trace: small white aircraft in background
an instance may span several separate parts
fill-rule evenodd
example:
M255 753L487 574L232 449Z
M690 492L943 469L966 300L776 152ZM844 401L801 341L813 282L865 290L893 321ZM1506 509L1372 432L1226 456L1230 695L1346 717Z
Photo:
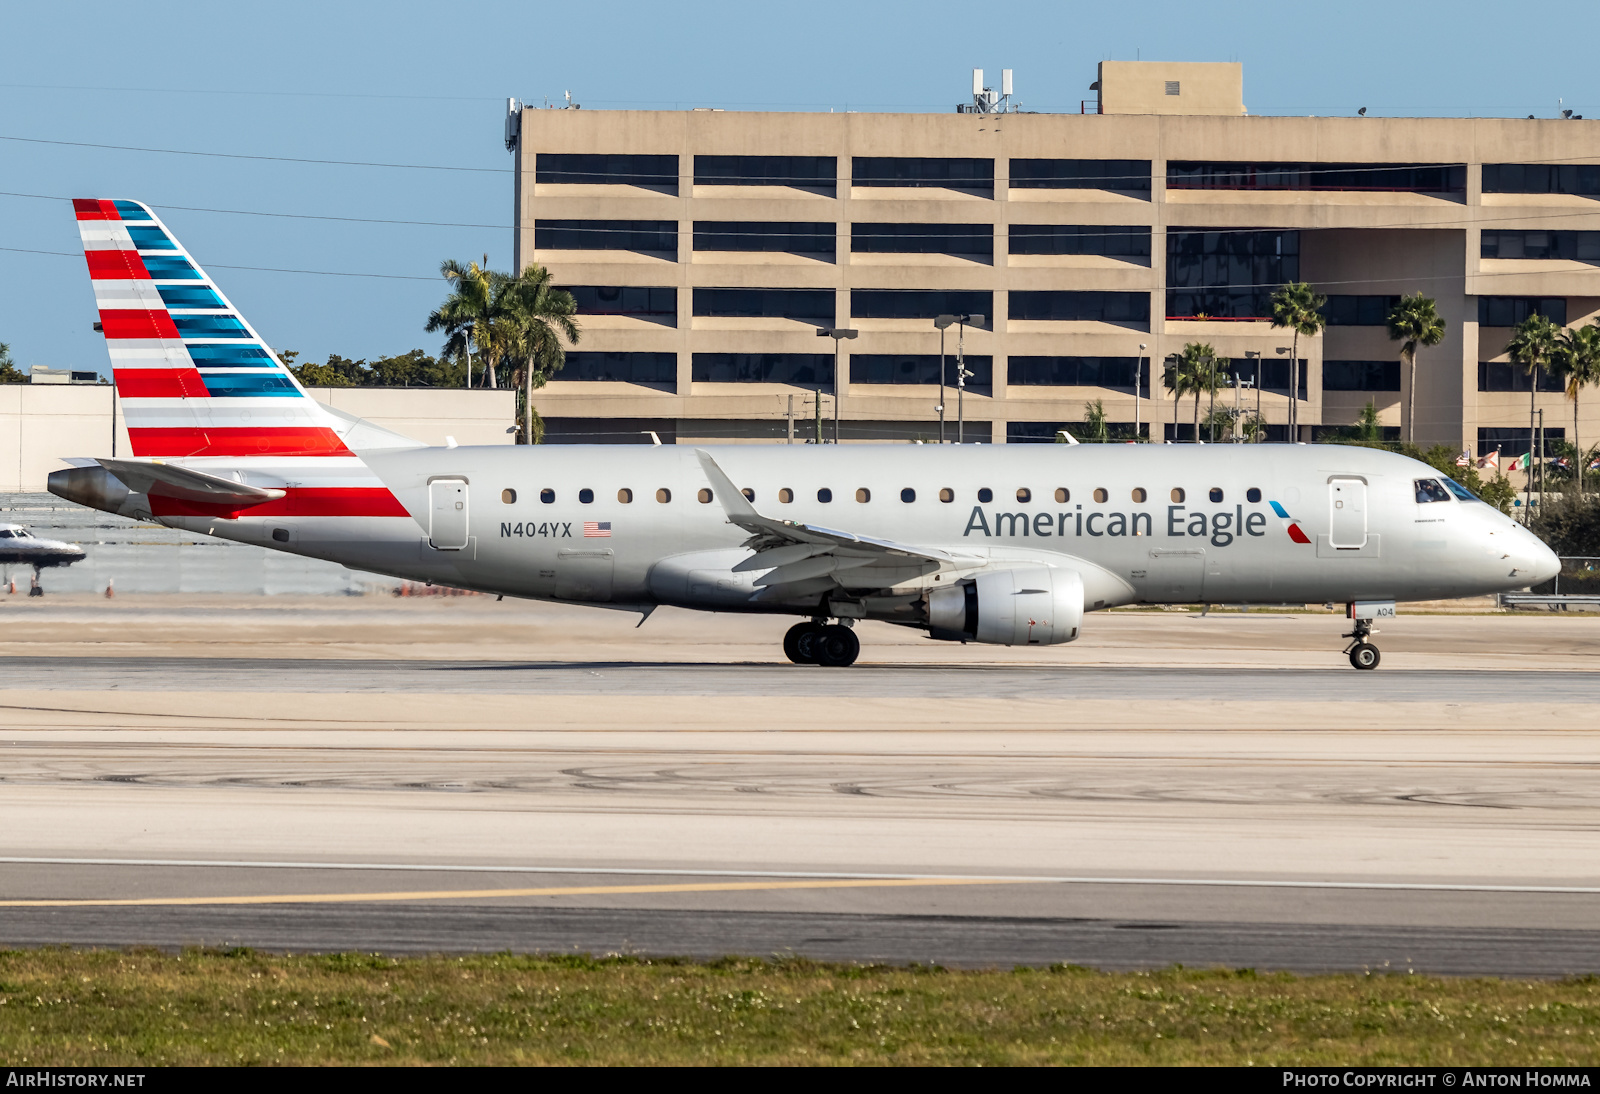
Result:
M80 546L62 541L37 537L22 524L0 523L0 566L28 565L34 568L35 578L29 595L43 595L38 580L38 571L44 568L70 565L86 557L86 552Z
M1357 669L1378 666L1370 625L1401 601L1473 596L1523 588L1556 575L1558 558L1531 533L1429 466L1396 454L1352 446L674 446L430 447L315 402L150 210L134 201L86 199L74 204L135 458L73 458L49 479L52 493L100 510L394 576L515 596L651 612L657 605L800 616L783 641L792 661L848 666L860 652L853 621L870 618L922 630L934 639L1041 646L1076 640L1087 612L1128 604L1345 602L1354 624L1346 652Z

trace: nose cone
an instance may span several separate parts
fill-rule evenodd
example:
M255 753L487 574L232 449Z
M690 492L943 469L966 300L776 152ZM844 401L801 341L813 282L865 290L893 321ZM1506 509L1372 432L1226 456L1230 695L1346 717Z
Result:
M1528 532L1527 541L1522 550L1523 559L1519 559L1519 569L1526 568L1531 575L1530 584L1535 585L1551 580L1559 574L1561 569L1560 559L1553 550L1535 536Z

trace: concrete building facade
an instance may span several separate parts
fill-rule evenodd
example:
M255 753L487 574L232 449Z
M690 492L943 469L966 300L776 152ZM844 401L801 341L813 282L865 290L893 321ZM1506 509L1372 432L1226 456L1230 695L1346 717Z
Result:
M1537 310L1571 327L1600 313L1600 122L1574 120L1254 117L1245 113L1240 66L1105 63L1085 114L863 114L522 110L516 118L516 262L543 264L578 297L584 336L568 367L535 397L554 439L771 442L814 436L818 392L829 440L836 400L844 440L938 437L939 313L984 315L962 340L971 378L963 399L967 441L1045 440L1082 422L1086 404L1099 400L1113 422L1187 436L1193 405L1176 406L1161 386L1162 360L1192 342L1209 343L1251 387L1218 393L1223 404L1260 405L1274 440L1289 440L1292 337L1265 320L1271 290L1286 280L1307 280L1330 298L1326 333L1302 340L1297 439L1312 440L1318 426L1352 424L1369 400L1393 428L1409 391L1382 320L1393 298L1417 291L1435 299L1449 333L1419 359L1416 438L1512 452L1527 445L1528 383L1504 356L1511 323ZM1548 430L1572 432L1572 406L1559 391L1536 393ZM1579 430L1600 441L1600 398L1593 398ZM854 328L832 370L834 341L817 328ZM956 392L946 392L947 437L955 439ZM952 385L957 328L944 336Z

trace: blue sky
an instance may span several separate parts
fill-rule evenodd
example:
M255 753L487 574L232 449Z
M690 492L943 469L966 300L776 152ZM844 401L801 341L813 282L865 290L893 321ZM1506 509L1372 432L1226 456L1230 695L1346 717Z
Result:
M1563 105L1600 119L1595 62L1600 4L1555 2L1531 8L1482 3L1042 3L1024 0L986 7L946 2L603 4L240 3L217 5L32 4L0 0L0 137L275 157L275 162L0 141L0 190L13 194L139 198L153 206L269 341L313 360L334 352L361 358L437 346L421 325L444 292L436 270L445 256L510 265L511 178L500 132L504 97L558 101L567 89L586 109L720 106L728 109L948 111L967 94L971 68L1013 68L1024 109L1076 112L1100 59L1241 60L1251 113L1412 115L1551 116ZM106 368L70 207L60 201L0 195L0 335L19 364ZM285 162L299 157L476 169L422 170ZM224 268L230 266L386 275L351 277ZM450 222L474 227L431 227L392 221Z

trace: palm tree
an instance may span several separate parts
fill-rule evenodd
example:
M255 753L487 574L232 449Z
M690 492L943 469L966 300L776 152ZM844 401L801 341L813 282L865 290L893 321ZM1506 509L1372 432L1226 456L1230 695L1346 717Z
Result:
M1102 399L1091 402L1085 402L1084 421L1085 439L1097 443L1107 443L1109 439L1109 425Z
M1293 335L1290 362L1289 407L1289 439L1292 444L1297 439L1299 370L1298 339L1301 335L1314 338L1327 324L1321 309L1327 304L1327 297L1316 293L1308 283L1292 282L1282 286L1274 292L1271 302L1273 327L1292 329Z
M1577 462L1575 472L1580 499L1583 493L1586 458L1579 438L1579 399L1583 386L1600 383L1600 320L1588 326L1561 331L1551 366L1566 379L1566 395L1574 404L1573 445Z
M1392 341L1401 341L1400 360L1408 369L1408 386L1405 440L1415 444L1415 423L1414 414L1416 383L1416 359L1419 346L1435 346L1444 339L1447 324L1436 312L1435 301L1419 293L1403 296L1388 315L1386 321L1388 335Z
M482 266L473 261L464 266L452 258L441 263L441 275L454 286L452 293L439 308L430 314L424 329L430 332L444 331L448 336L441 355L466 360L466 386L472 387L472 349L475 344L485 357L487 386L495 386L493 356L487 352L494 344L494 281L496 276L486 269L487 255Z
M1187 343L1181 355L1171 355L1167 360L1163 376L1163 386L1173 393L1174 411L1174 441L1178 438L1178 414L1182 397L1194 392L1196 399L1196 430L1194 438L1198 442L1198 405L1199 393L1202 389L1204 367L1203 362L1215 353L1209 345L1197 343Z
M1163 385L1173 396L1174 415L1173 426L1173 442L1178 441L1178 416L1182 397L1189 391L1189 377L1184 365L1184 359L1175 354L1168 356L1165 362L1162 379Z
M571 292L552 286L550 272L540 265L530 265L518 275L506 278L496 286L496 310L503 333L502 346L507 356L519 362L512 382L519 388L522 405L519 443L534 444L542 440L543 424L533 406L532 391L546 383L552 373L563 367L565 356L563 340L576 346L582 333L572 317L577 309Z
M1560 328L1545 315L1534 313L1516 325L1506 350L1512 361L1523 366L1530 375L1530 433L1529 464L1524 507L1525 514L1530 514L1535 435L1536 401L1540 369L1548 365L1559 345Z
M1193 394L1195 402L1194 421L1194 440L1198 443L1200 439L1199 425L1200 421L1199 407L1201 395L1207 392L1214 393L1218 385L1214 348L1210 344L1187 343L1180 357L1179 367L1189 375L1188 390Z

